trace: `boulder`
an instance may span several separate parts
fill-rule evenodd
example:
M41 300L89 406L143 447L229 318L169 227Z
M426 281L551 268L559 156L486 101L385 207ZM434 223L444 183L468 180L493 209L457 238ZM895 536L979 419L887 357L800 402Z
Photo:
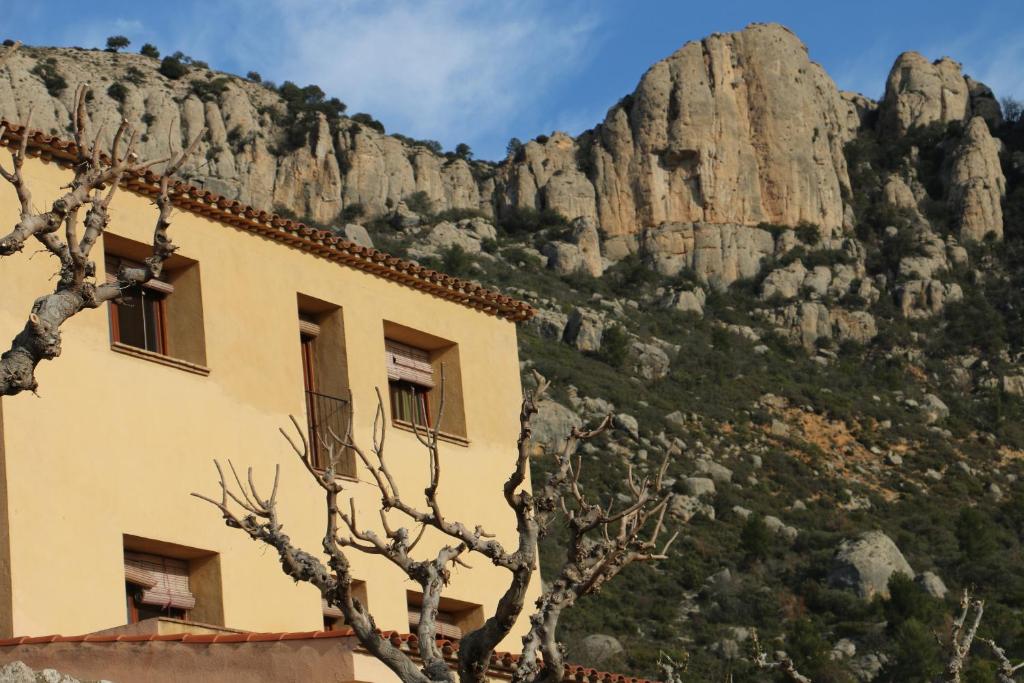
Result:
M643 342L637 340L632 342L629 349L628 358L634 373L641 378L648 380L656 380L664 378L669 373L671 362L665 351L657 345Z
M343 226L340 231L343 238L358 245L369 248L374 247L371 237L364 226L350 223Z
M674 495L670 501L668 511L669 514L683 523L689 522L695 516L700 514L708 519L715 520L715 511L714 507L702 501L697 497L688 495Z
M906 281L897 289L896 294L898 306L903 317L912 318L927 318L941 313L947 303L963 301L963 291L959 284L955 283L945 284L938 280L918 280Z
M708 475L716 484L727 483L731 482L733 474L732 470L720 464L708 459L702 459L697 461L696 468L699 473Z
M578 415L569 408L553 400L542 400L537 403L537 412L531 420L532 438L536 453L555 450L561 447L573 427L582 427L582 421Z
M934 394L929 393L924 395L919 409L921 412L927 424L933 424L947 418L950 413L949 409L943 401Z
M666 309L673 310L684 313L692 313L698 316L703 316L706 298L705 289L698 287L691 290L673 291L667 293L661 300L661 306Z
M915 577L915 582L927 593L933 597L941 600L945 598L948 593L948 589L940 577L932 571L926 571L919 574Z
M639 440L639 424L636 418L626 413L617 413L613 419L613 426L625 432L635 440Z
M574 655L580 662L594 666L599 665L624 651L622 644L613 636L602 634L592 634L583 638L575 649Z
M682 487L685 493L690 496L699 497L709 495L714 495L716 491L715 483L712 479L704 477L687 477L682 480Z
M576 308L570 313L563 335L563 341L582 351L597 352L601 347L601 339L604 329L603 319L595 312L589 309L581 308Z
M777 298L787 300L797 298L800 293L801 288L807 276L807 270L799 259L785 267L774 270L763 280L760 298L765 301Z
M537 308L535 314L525 325L534 330L540 337L551 340L561 340L567 324L568 316L560 311L543 308Z
M888 598L888 581L893 574L900 573L912 578L914 572L894 542L882 532L877 530L863 533L855 539L843 541L836 552L828 579L830 585L834 587L853 590L862 598L870 599L876 595Z

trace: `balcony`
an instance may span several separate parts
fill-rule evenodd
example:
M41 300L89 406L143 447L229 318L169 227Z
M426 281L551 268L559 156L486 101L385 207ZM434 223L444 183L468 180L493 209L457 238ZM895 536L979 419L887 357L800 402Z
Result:
M306 404L310 444L314 467L323 470L328 466L328 450L325 445L335 445L335 475L350 477L355 477L355 466L354 459L348 449L340 449L333 435L343 439L347 432L351 417L351 399L347 392L344 397L332 396L306 390Z

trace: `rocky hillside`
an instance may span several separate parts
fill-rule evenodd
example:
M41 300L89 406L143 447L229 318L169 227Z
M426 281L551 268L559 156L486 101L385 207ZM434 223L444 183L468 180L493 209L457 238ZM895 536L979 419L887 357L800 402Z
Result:
M349 115L317 89L275 86L212 71L183 57L175 69L152 57L70 49L24 48L0 77L0 115L18 119L35 105L34 126L64 131L74 85L88 76L94 86L93 116L110 133L122 114L141 123L145 156L158 156L205 124L212 131L191 179L227 196L287 212L343 234L528 299L539 311L520 333L523 368L538 368L560 387L538 419L536 469L547 466L542 454L569 425L614 413L615 430L582 450L586 484L614 501L627 465L644 472L673 444L685 454L670 466L673 523L685 532L665 562L633 569L567 616L563 633L574 659L612 669L655 675L659 651L690 662L685 681L765 681L748 663L752 627L769 649L788 651L804 674L821 681L930 681L942 668L958 590L971 586L988 601L981 634L999 641L1015 661L1024 658L1024 236L1024 123L1014 102L1004 112L993 93L947 57L933 63L913 52L897 57L880 102L839 90L792 33L777 25L757 25L691 43L652 67L598 126L575 139L562 133L538 136L496 165L438 153L431 143L387 134L369 115ZM980 646L971 657L967 681L994 680L994 655ZM542 542L545 568L557 561L561 535L556 528Z

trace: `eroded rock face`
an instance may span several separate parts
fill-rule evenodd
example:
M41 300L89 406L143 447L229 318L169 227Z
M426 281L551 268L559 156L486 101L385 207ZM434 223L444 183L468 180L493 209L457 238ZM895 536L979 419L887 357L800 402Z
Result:
M902 135L915 126L966 120L970 110L969 88L961 72L960 64L947 57L931 62L918 52L904 52L897 59L888 76L884 98L880 106L879 124L885 134Z
M893 574L900 573L912 578L915 574L894 542L881 531L870 531L860 535L857 539L844 541L840 546L833 561L833 567L829 576L829 582L833 587L852 589L862 598L869 599L876 595L888 597L888 581Z
M1000 162L997 144L990 134L988 126L982 117L978 116L971 119L960 145L956 150L950 174L949 189L950 203L959 223L959 236L961 241L979 241L991 234L997 239L1003 239L1003 219L1001 203L1006 191L1006 183Z
M642 233L640 239L640 251L646 262L663 275L674 276L684 269L691 269L704 282L721 290L739 279L752 277L759 272L763 259L774 252L774 240L767 230L732 224L717 225L706 223L666 223Z
M601 125L576 140L557 134L544 143L528 142L518 160L499 170L499 184L506 205L531 207L548 206L570 216L596 217L607 235L633 234L665 223L757 225L761 221L794 225L806 220L828 230L843 225L842 191L849 183L842 147L858 114L854 104L842 98L831 79L808 58L806 48L788 29L774 24L754 24L737 33L718 34L688 44L647 71L634 93L612 108Z

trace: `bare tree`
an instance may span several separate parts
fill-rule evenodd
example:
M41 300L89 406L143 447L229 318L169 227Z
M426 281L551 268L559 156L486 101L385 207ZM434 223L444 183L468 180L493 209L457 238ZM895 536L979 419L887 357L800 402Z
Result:
M503 488L503 498L516 519L517 545L507 549L482 527L445 518L438 497L442 463L437 446L444 409L444 372L442 368L439 414L432 429L417 429L415 434L429 455L429 479L421 508L411 504L402 496L386 461L386 418L379 389L371 449L367 452L353 441L352 432L321 442L330 463L325 472L318 471L311 461L309 443L293 417L299 441L282 431L301 461L325 493L327 518L322 546L327 562L295 546L282 530L276 503L279 467L269 497L260 496L250 467L245 483L229 461L231 480L218 462L220 496L216 498L192 494L217 506L227 524L276 549L286 575L315 585L327 602L339 608L361 644L406 683L458 680L462 683L483 683L495 649L510 632L521 613L537 563L537 540L559 517L567 525L568 541L564 563L538 601L511 679L515 683L559 683L563 680L564 652L556 637L559 616L584 596L594 593L631 563L663 559L676 534L661 543L670 495L662 487L670 452L653 478L638 479L630 469L626 480L632 501L617 511L588 500L580 486L581 457L573 457L579 443L600 435L610 425L610 416L593 430L573 429L555 458L553 472L532 492L524 486L528 470L532 416L537 412L536 403L548 391L548 382L536 374L537 388L525 394L520 413L520 433L513 471ZM420 664L381 635L365 605L352 595L349 550L384 557L421 586L423 597L417 634ZM471 554L480 555L509 572L509 581L493 613L481 627L465 635L459 644L457 668L454 676L436 642L436 610L453 566ZM361 524L353 501L340 505L343 484L334 477L336 459L344 449L352 449L370 474L381 496L379 515L381 534ZM446 536L451 542L434 552L417 557L413 553L428 526ZM393 525L387 514L393 510L420 530Z
M961 675L972 646L984 612L984 601L971 597L969 590L964 590L960 603L960 612L953 622L950 643L951 653L945 672L947 683L960 683Z
M0 140L7 134L18 141L9 143L12 160L11 169L0 166L0 176L15 188L20 207L19 219L10 232L0 237L0 257L10 256L23 250L27 241L33 238L60 262L54 291L35 300L24 327L0 358L0 396L36 390L35 369L39 362L56 358L61 352L61 324L83 310L97 308L106 302L118 300L124 290L160 276L164 263L176 250L168 234L172 204L169 181L198 143L205 130L177 157L140 164L134 151L135 132L127 121L122 121L115 134L108 155L100 151L101 131L97 131L90 146L86 130L86 96L89 86L83 85L77 89L72 117L75 142L74 176L62 195L46 211L36 210L23 170L32 133L30 129L31 111L23 126L7 129L0 125ZM158 209L151 254L141 267L121 267L114 282L96 282L96 265L90 258L91 250L108 226L110 202L122 180L163 164L155 203ZM13 51L9 49L0 60L0 68ZM85 213L80 232L79 219L83 209Z
M784 652L776 653L776 661L769 660L760 643L759 637L756 629L751 630L751 645L753 652L753 662L758 669L765 670L777 670L795 683L812 683L811 679L801 674L797 669L792 659Z

